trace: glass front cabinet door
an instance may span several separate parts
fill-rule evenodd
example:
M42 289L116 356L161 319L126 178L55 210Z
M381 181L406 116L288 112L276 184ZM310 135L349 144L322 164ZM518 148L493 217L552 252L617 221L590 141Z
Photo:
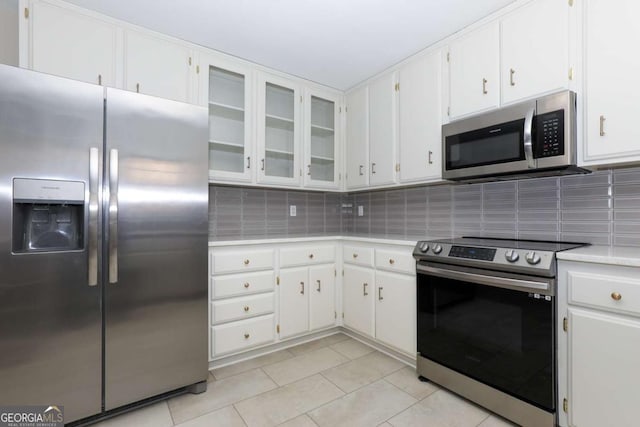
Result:
M253 127L253 117L251 97L252 91L252 75L251 71L235 64L228 64L216 59L204 57L200 60L198 72L200 83L199 103L208 107L209 113L209 181L252 181L252 171L256 165L252 157Z
M304 183L306 187L338 188L338 132L340 120L339 115L339 97L329 92L307 90L305 106L304 165L303 171L304 175Z
M261 75L258 79L258 109L259 107L257 132L258 148L258 182L278 185L299 186L301 182L302 170L300 163L301 108L303 100L299 86L286 79L268 75Z

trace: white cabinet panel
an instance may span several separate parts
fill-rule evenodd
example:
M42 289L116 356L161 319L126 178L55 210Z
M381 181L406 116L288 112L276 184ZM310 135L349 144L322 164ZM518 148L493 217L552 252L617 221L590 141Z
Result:
M638 424L639 415L637 390L640 376L637 366L640 352L640 322L628 320L621 317L584 310L569 308L569 315L569 425L579 427L624 426L634 426Z
M413 355L416 351L416 280L414 276L410 276L376 271L376 294L375 321L376 339L381 341L406 353Z
M413 248L407 248L406 251L381 249L376 249L375 254L375 260L376 268L402 273L415 274L416 262L412 254Z
M249 296L245 297L228 299L212 302L211 318L212 324L232 321L265 314L273 313L274 309L274 294L271 292L269 293Z
M343 262L348 263L371 267L375 266L374 265L374 249L371 247L356 246L356 245L353 246L345 244L343 247Z
M280 267L287 267L325 263L333 263L335 260L335 245L300 246L280 249Z
M441 178L442 169L441 162L441 128L442 124L441 83L441 51L436 51L426 56L421 57L404 65L399 72L399 135L400 181L404 182L422 180L436 180Z
M507 103L534 96L542 93L566 88L568 84L569 64L568 54L569 46L568 38L569 30L569 5L567 1L549 0L537 0L529 3L505 17L502 21L501 48L502 62L502 101Z
M192 73L190 61L191 54L189 49L182 45L144 33L126 29L125 36L125 88L128 90L184 102L191 102L190 96Z
M369 180L370 186L395 183L395 169L396 125L396 78L395 73L390 73L371 83L368 88L369 100L369 166Z
M343 292L343 301L344 325L370 337L374 337L374 306L375 302L374 297L376 291L375 286L375 270L348 265L344 265Z
M587 164L630 162L640 160L640 127L636 124L638 107L637 103L640 98L640 86L637 81L637 77L640 73L640 55L636 54L640 31L637 19L640 14L640 2L629 0L619 1L614 4L605 0L587 0L585 4L585 66L586 80L585 109L586 119L584 159Z
M348 94L346 100L347 116L346 155L346 185L347 189L360 188L368 186L368 135L369 124L368 115L368 87L362 87Z
M249 319L211 327L211 355L215 357L228 353L241 351L261 344L265 344L273 341L275 333L274 320L274 314Z
M279 313L280 339L300 334L309 330L309 300L308 293L312 290L308 280L308 267L286 269L280 270L279 300Z
M211 270L212 274L216 274L237 272L261 270L272 269L274 264L274 249L246 249L244 250L222 250L214 251L211 255Z
M586 307L616 312L633 316L640 316L640 280L631 279L614 275L597 274L569 271L568 274L568 300L569 304L581 305Z
M30 15L31 35L31 44L30 49L31 67L35 70L91 83L116 87L116 65L118 61L118 35L120 30L114 25L66 8L45 2L35 1L32 6Z
M314 330L329 327L335 325L335 267L333 263L326 265L309 267L310 323L310 330Z
M499 36L499 23L495 21L469 33L461 38L453 41L450 46L450 116L453 118L497 107L500 101Z
M272 291L275 283L273 270L254 273L245 273L213 277L211 280L211 297L214 299L246 295L268 291Z

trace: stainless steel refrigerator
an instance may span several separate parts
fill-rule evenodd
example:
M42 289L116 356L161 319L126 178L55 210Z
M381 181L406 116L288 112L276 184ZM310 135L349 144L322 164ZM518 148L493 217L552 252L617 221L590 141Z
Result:
M207 355L208 115L204 108L0 65L0 405L64 405L65 422L71 422L165 393L206 389Z

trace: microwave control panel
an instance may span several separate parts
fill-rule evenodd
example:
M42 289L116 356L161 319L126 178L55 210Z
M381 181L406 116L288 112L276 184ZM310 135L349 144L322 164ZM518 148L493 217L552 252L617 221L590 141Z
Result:
M541 158L564 155L564 110L559 110L553 112L541 114L536 117L536 122L537 140L535 158Z

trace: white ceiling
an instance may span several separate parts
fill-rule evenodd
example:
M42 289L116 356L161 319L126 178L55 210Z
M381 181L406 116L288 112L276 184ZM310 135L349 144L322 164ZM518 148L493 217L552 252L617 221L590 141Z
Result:
M347 89L433 43L486 16L515 0L252 0L67 0L78 5L142 26L342 90Z

